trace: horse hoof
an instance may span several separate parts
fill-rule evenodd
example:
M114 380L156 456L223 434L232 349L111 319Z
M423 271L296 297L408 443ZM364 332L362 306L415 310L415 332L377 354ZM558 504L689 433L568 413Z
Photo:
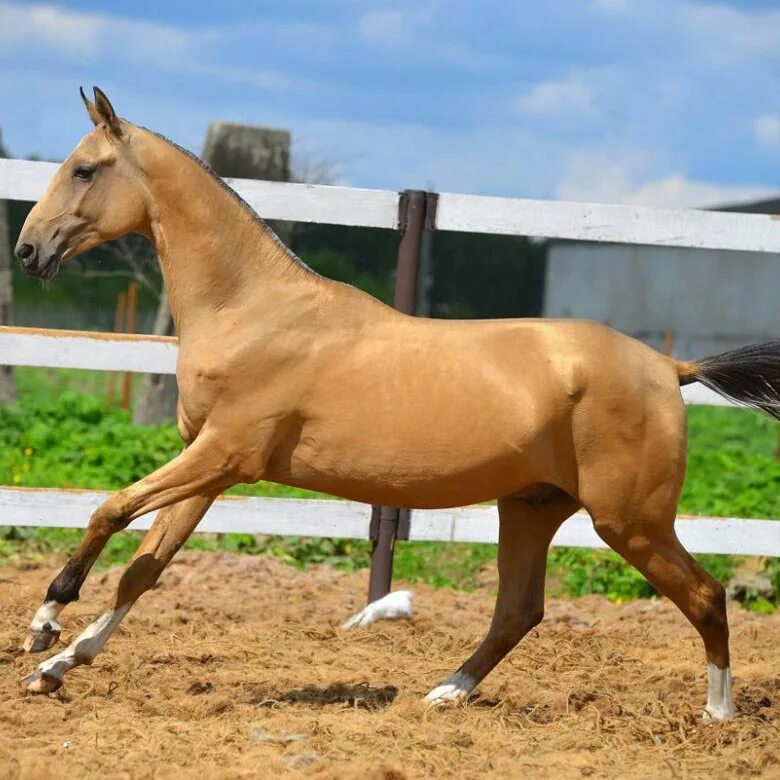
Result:
M468 701L471 694L474 690L475 686L475 681L468 675L462 671L458 671L446 679L438 686L429 692L424 701L430 706L435 707L451 706L457 704Z
M59 639L60 635L60 631L31 631L28 635L23 646L24 651L28 653L38 653L43 652L51 648Z
M21 681L21 684L29 693L42 694L52 693L61 687L63 681L58 678L44 673L38 670L36 670Z
M705 708L700 717L700 723L704 725L709 725L733 719L735 716L733 711L729 710L720 710L712 712Z

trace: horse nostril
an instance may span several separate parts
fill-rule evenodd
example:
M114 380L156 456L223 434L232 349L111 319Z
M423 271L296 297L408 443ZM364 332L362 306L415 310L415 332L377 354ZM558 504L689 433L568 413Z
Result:
M15 253L23 267L27 268L33 264L35 260L36 252L34 245L24 243L18 246Z

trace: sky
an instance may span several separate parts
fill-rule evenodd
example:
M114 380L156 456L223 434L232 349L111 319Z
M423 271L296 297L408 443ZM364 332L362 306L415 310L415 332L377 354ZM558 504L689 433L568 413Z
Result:
M89 127L77 87L99 84L122 117L160 132L199 154L211 119L289 128L293 136L293 156L301 170L325 161L337 183L379 189L429 188L450 192L679 207L734 203L780 193L780 11L779 1L559 0L383 0L277 0L271 3L246 0L136 0L132 3L83 1L44 3L0 2L0 123L6 147L15 155L63 159Z

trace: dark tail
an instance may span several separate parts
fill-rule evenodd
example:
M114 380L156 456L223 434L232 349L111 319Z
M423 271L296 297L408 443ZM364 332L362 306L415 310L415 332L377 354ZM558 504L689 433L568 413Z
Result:
M681 386L697 381L736 403L759 409L780 420L780 340L761 344L751 345L693 362L677 362Z

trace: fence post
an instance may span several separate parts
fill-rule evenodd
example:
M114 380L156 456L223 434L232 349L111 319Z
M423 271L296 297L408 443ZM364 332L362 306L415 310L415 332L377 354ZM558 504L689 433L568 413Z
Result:
M402 233L398 251L393 305L397 310L410 315L415 314L416 309L422 239L424 230L435 230L435 218L436 194L417 190L406 190L400 194L398 224ZM391 588L395 539L409 539L410 510L381 506L373 506L369 534L372 544L372 557L369 581L368 603L372 602L388 594Z

